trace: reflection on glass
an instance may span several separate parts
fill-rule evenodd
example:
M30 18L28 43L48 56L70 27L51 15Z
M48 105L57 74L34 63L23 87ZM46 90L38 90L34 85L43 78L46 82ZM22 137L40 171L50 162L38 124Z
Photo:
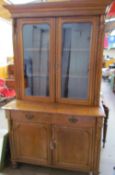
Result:
M62 44L62 69L61 86L61 91L62 97L66 98L81 99L87 99L88 97L88 72L89 66L90 52L90 48L91 28L91 23L82 23L78 22L80 23L67 23L63 24L62 31L62 37L63 35Z
M28 24L23 26L23 37L24 55L24 70L25 88L25 95L30 96L49 96L49 65L48 61L49 57L49 25L47 24Z

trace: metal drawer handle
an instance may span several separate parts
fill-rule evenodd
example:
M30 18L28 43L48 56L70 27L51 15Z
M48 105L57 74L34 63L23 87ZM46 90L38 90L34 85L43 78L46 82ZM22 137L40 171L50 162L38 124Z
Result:
M79 120L75 117L73 116L69 118L69 122L73 123L77 123L78 121Z
M26 114L25 117L29 120L33 119L34 117L34 115L30 114Z

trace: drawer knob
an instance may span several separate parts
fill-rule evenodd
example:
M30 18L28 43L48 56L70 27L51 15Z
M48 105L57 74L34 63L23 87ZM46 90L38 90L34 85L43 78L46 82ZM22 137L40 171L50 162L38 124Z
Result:
M25 117L29 120L33 119L34 117L34 115L30 114L26 114Z
M69 118L69 122L74 123L78 122L78 119L76 117L72 116Z

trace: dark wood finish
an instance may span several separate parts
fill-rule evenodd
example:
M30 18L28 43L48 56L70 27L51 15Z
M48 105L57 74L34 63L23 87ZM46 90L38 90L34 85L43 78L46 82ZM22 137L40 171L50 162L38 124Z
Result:
M104 103L103 101L102 104L104 109L105 115L104 121L103 132L103 149L105 146L106 139L107 131L108 123L109 113L109 109Z
M31 4L21 5L6 5L5 7L11 12L13 19L14 52L15 56L15 71L17 99L4 106L9 125L9 131L11 151L11 160L14 165L19 162L31 163L34 164L71 170L78 170L84 172L90 172L94 175L99 175L100 144L101 140L101 131L103 123L104 112L99 102L100 100L100 84L101 78L102 56L103 43L104 25L104 15L105 15L107 6L113 1L111 0L78 0L74 1L52 2L48 2ZM60 81L61 79L61 57L62 47L61 49L62 36L61 25L67 21L72 22L92 22L91 45L89 71L89 78L88 99L84 100L80 99L76 100L66 100L61 97ZM24 55L22 40L23 40L22 33L22 26L26 24L44 24L42 23L50 24L50 46L49 59L50 94L49 98L45 97L27 97L24 93L24 66L23 53Z

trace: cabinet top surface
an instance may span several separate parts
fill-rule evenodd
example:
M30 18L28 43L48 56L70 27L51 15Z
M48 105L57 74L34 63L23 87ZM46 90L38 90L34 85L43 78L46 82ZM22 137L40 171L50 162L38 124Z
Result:
M27 111L40 112L44 113L59 114L74 115L85 116L94 117L94 116L98 117L102 117L104 116L104 112L102 108L103 107L87 107L71 105L58 104L54 104L38 103L39 104L34 103L17 100L15 100L2 107L2 109L9 110L16 110Z
M5 9L6 7L11 13L13 18L14 17L22 17L47 16L61 16L74 15L72 14L79 15L90 15L105 14L107 5L110 5L113 0L58 0L49 0L46 2L32 3L21 5L5 5Z

